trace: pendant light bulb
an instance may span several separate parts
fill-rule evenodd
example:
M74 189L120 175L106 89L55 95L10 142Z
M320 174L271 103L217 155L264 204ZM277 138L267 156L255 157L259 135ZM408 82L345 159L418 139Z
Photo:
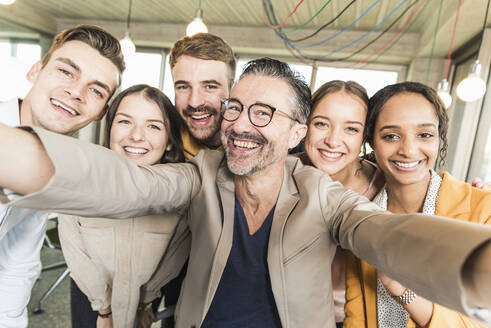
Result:
M471 66L470 71L468 76L457 85L456 91L457 95L462 101L469 102L475 101L483 97L486 91L486 84L480 75L482 67L478 59Z
M131 39L128 31L127 31L124 38L121 41L120 39L120 43L121 49L125 58L128 58L135 54L136 50L136 49L135 45Z
M437 89L437 93L443 103L445 108L448 109L450 106L452 102L452 97L449 92L449 84L447 80L448 79L444 79L438 83Z
M199 8L196 13L196 17L187 25L186 32L186 36L191 36L198 33L206 33L209 31L208 30L201 17L202 17L203 12L201 8Z

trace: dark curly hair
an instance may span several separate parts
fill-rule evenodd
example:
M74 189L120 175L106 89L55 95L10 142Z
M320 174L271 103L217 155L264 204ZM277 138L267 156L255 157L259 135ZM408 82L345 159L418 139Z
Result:
M439 168L443 167L446 159L448 144L447 138L448 124L448 114L442 101L434 89L422 83L407 81L390 85L383 88L370 98L369 103L369 110L367 116L367 120L366 127L364 131L364 142L367 142L371 145L373 145L373 141L376 122L385 103L394 96L401 93L414 93L424 96L433 106L439 122L438 130L440 139L439 156L440 160L439 164Z

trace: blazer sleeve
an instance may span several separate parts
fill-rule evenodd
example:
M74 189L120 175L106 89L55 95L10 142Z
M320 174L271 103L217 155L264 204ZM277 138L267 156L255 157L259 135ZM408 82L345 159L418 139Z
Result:
M481 317L470 304L466 302L462 279L462 272L465 262L474 251L491 240L491 229L487 226L438 217L419 214L410 214L398 215L382 212L365 198L349 190L344 190L340 184L331 183L328 178L319 180L319 194L323 217L334 240L344 248L350 250L357 256L424 297L435 302L461 312Z
M201 181L195 162L170 164L163 164L151 166L139 166L128 159L106 148L73 138L60 135L44 130L34 129L40 139L55 167L55 174L43 190L17 199L9 203L14 206L38 209L49 209L55 212L60 213L93 217L126 218L180 211L188 205L201 186Z
M96 311L109 307L111 304L112 283L106 279L99 269L93 262L89 256L82 237L78 222L78 217L66 215L61 215L58 219L59 222L58 227L60 241L65 260L70 270L70 274L73 279L82 292L86 295L91 303L92 309Z

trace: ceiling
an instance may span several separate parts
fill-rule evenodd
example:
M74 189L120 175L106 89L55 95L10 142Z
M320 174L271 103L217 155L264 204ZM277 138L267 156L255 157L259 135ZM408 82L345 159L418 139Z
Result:
M80 23L94 23L102 26L119 37L124 35L126 19L130 0L17 0L12 6L0 6L0 16L5 22L0 24L0 36L10 33L26 33L26 27L42 34L53 35L62 28ZM422 9L415 14L408 27L395 45L376 59L379 63L407 64L415 57L430 56L433 39L435 39L435 56L442 58L446 56L450 42L459 0L419 0L386 34L350 60L360 60L375 52L396 37L396 32L401 29L413 10L421 4ZM261 0L202 0L203 18L211 32L224 37L236 51L246 53L273 54L286 56L290 54L274 31L266 25L265 16ZM333 59L349 55L377 36L382 31L408 6L416 0L358 0L337 20L311 41L300 43L306 45L329 38L333 38L321 46L302 50L309 54L322 55L337 52L328 58ZM184 34L185 26L194 17L199 0L133 0L131 19L131 33L138 46L160 46L167 47ZM302 30L286 34L291 38L301 38L333 19L351 0L305 0L283 27L287 31L304 24L328 2L325 8ZM486 10L487 0L464 0L461 7L454 48L457 49L480 34ZM270 0L274 8L276 16L281 22L295 7L300 0ZM371 5L371 10L351 28L337 37L336 35L364 13ZM371 34L364 35L382 22L385 17L401 3L402 4L387 21ZM440 2L443 3L440 22L437 30L435 30ZM357 39L362 40L352 46L339 50ZM19 30L15 30L14 24L22 26Z

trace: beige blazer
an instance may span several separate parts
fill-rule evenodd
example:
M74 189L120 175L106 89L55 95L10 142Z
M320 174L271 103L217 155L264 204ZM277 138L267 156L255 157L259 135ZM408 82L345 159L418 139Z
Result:
M135 325L136 313L140 298L140 290L146 283L152 286L147 293L158 296L160 287L175 276L174 272L176 268L182 267L189 253L190 245L189 232L183 224L177 229L179 214L172 213L158 216L150 216L120 220L100 218L87 218L65 215L59 216L59 234L64 256L68 265L72 277L79 287L88 297L94 311L112 306L112 318L114 327L131 328ZM168 250L171 239L175 234L176 236ZM159 276L152 277L158 268ZM166 255L165 265L162 265L164 254Z
M472 314L464 301L461 270L466 259L482 243L491 239L491 229L485 226L419 214L393 215L374 211L378 208L362 196L342 188L341 184L332 182L327 175L312 167L303 166L297 158L288 158L285 166L283 182L273 219L268 248L268 265L273 293L283 327L335 327L331 287L331 261L338 244L428 299L468 314ZM186 219L192 235L192 241L188 272L183 285L177 313L177 327L199 327L207 312L219 283L232 245L234 209L234 186L232 174L228 171L222 151L202 151L189 163L171 164L140 167L107 149L36 129L39 136L55 166L56 174L43 190L14 201L13 205L91 216L129 217L188 209Z

